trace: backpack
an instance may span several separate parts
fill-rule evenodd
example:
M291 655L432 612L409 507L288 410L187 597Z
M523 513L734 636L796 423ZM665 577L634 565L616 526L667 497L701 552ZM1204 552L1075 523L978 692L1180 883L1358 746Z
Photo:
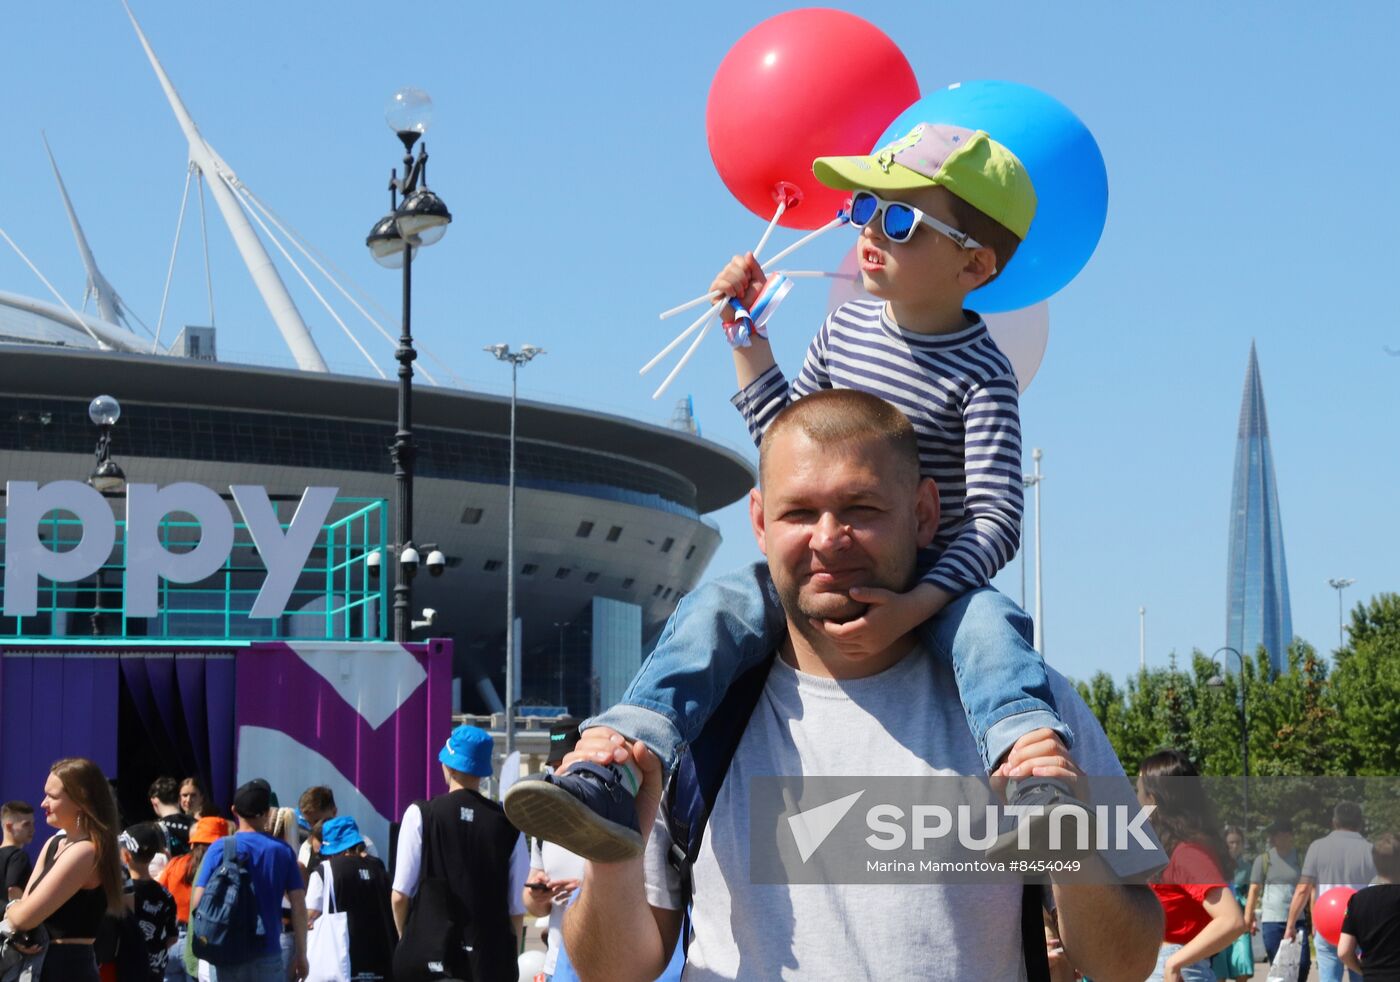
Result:
M199 904L191 913L188 935L194 954L216 966L242 964L262 954L264 931L247 859L238 853L235 834L223 838L222 861L209 877Z
M665 791L667 828L672 842L668 863L679 875L683 899L681 942L688 951L691 932L690 901L693 890L691 870L699 852L711 811L747 724L759 700L777 651L739 677L730 687L698 737L682 753ZM1028 982L1050 982L1047 948L1044 943L1043 888L1038 884L1024 885L1021 908L1021 937Z

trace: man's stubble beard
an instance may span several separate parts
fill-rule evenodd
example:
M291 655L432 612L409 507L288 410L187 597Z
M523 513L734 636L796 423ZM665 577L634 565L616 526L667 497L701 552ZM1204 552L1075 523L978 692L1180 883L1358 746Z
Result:
M843 623L858 619L867 612L871 605L851 599L849 593L839 591L804 594L800 584L795 580L785 584L775 583L784 610L797 630L809 637L821 637L820 630L811 626L808 619ZM911 549L909 555L897 562L898 570L875 570L870 581L852 588L884 589L901 594L911 588L916 570L916 551Z

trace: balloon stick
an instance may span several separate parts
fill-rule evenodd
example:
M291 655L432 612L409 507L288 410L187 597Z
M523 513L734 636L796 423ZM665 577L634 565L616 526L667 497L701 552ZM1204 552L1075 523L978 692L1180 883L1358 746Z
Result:
M774 256L761 266L766 271L777 263L797 250L830 231L846 224L850 219L844 211L829 223L811 232Z
M785 196L779 199L775 212L766 229L753 251L753 255L757 259L768 242L771 235L785 211L788 203L788 198Z
M654 393L652 399L659 399L698 349L706 334L709 326L709 318L707 317L704 325L682 358Z
M809 270L780 270L777 275L782 275L791 279L802 278L829 278L844 279L854 281L859 279L859 275L844 273L837 271Z
M717 314L719 308L715 307L707 311L693 323L678 335L661 351L650 361L640 369L639 374L644 375L657 365L662 359L668 355L688 336L703 327L706 322Z
M661 313L659 319L664 320L697 307L708 302L713 302L724 296L718 291L714 291L705 295L693 299Z
M813 231L777 254L773 258L762 264L762 268L767 271L777 263L825 233L848 223L849 217L844 211L827 224ZM691 300L661 313L658 318L663 320L692 309L708 302L712 303L723 296L717 290ZM772 226L760 242L760 248L765 244Z

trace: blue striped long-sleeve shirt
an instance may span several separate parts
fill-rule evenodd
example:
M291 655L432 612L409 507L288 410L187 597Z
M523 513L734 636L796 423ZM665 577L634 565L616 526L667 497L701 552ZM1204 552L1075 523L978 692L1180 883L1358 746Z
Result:
M1010 361L997 347L981 320L953 334L926 335L900 330L881 301L848 302L831 313L809 348L801 374L791 385L775 365L731 399L744 416L756 444L771 421L789 402L822 388L847 388L868 392L891 402L910 419L918 437L921 474L936 480L942 512L935 541L920 557L925 580L955 596L984 585L1014 556L1018 548L1023 512L1018 386Z

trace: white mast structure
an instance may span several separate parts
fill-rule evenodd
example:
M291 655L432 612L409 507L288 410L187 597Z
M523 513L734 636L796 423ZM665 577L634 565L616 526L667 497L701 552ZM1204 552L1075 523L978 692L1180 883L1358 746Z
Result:
M121 299L99 269L79 221L45 134L43 141L62 198L67 212L76 242L87 276L83 301L84 307L90 299L95 299L98 316L109 324L125 326L125 306Z
M267 252L236 199L232 187L241 186L234 172L203 138L158 59L127 2L123 0L123 4L188 143L190 164L206 176L215 202L223 216L247 269L300 369L325 373L328 368Z

